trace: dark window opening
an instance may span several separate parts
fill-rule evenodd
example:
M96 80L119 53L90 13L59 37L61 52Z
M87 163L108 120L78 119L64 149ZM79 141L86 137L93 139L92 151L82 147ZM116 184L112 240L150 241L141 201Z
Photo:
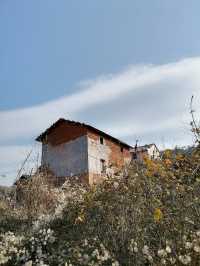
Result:
M132 155L134 160L138 159L137 158L137 153L133 153L133 155Z
M153 159L155 159L155 150L153 150L152 160Z
M122 154L124 150L122 146L121 149Z
M100 144L104 144L104 139L101 135L100 138Z
M106 173L106 167L105 160L101 159L100 161L101 167L101 173Z

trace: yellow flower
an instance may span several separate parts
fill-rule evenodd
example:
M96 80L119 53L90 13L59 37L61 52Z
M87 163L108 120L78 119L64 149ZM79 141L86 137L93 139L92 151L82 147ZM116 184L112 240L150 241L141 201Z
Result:
M85 218L83 214L80 214L75 220L75 224L81 223L84 222L84 218Z
M154 220L155 222L159 222L163 217L163 215L162 211L158 208L156 208L154 212Z

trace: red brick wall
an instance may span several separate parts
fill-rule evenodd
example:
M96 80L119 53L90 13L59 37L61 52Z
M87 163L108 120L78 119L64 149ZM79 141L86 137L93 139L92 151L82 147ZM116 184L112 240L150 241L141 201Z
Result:
M126 161L131 159L131 153L130 153L128 148L121 145L108 138L104 137L103 136L104 140L104 145L106 145L110 148L111 152L109 160L109 163L113 164L115 166L120 168L123 167ZM95 140L95 141L99 141L100 135L96 133L89 131L87 133L88 137ZM123 152L121 151L121 147L123 148Z
M53 144L51 145L56 145L67 142L71 140L73 140L79 137L87 134L87 130L83 127L75 125L67 124L68 123L64 123L62 124L61 124L54 129L53 130L47 137L46 142Z

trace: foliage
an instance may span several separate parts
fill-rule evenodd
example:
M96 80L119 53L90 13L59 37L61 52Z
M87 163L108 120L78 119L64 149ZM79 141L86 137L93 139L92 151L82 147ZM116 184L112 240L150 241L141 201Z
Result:
M196 266L200 265L200 149L197 147L189 152L175 152L167 149L163 154L162 160L153 161L146 158L143 163L133 162L128 169L113 177L106 178L102 184L88 188L76 182L67 181L60 189L49 187L45 185L41 187L41 175L33 181L23 185L21 203L23 207L17 206L13 208L5 202L1 201L0 208L4 223L1 227L0 246L0 265L69 265L73 266L92 265L112 266L147 265L189 265ZM27 195L28 191L32 193Z
M30 178L20 181L19 180L16 184L16 189L17 203L21 208L21 210L26 217L31 220L33 219L42 213L44 214L53 212L55 208L57 199L55 194L47 179L47 176L41 173L37 173Z

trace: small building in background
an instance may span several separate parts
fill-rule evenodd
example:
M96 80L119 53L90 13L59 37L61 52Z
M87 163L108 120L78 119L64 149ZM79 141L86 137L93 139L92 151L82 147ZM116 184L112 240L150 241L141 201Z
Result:
M153 160L155 159L159 159L160 157L160 152L156 145L157 144L151 143L153 144L149 144L142 146L138 146L136 145L134 149L131 150L132 154L132 158L135 160L139 160L142 161L145 157Z
M67 120L61 118L50 127L36 139L38 141L42 143L42 153L41 168L48 168L62 184L66 178L73 178L73 176L78 176L80 180L91 185L100 182L107 173L107 169L121 169L125 165L130 163L132 159L132 155L131 151L133 147L110 135L92 126L78 122Z

